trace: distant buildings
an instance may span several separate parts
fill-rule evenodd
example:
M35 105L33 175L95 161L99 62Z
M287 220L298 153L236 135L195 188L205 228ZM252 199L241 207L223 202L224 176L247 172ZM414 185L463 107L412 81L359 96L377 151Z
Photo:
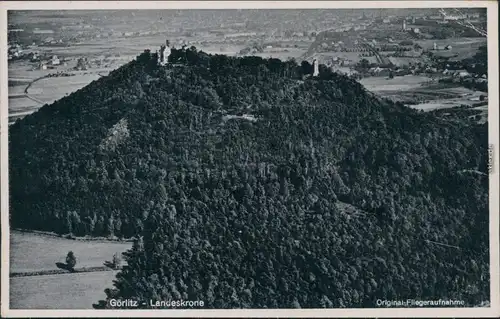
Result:
M37 52L33 52L31 57L31 61L34 62L39 61L39 57Z
M60 61L58 57L55 55L54 55L51 60L51 64L54 65L60 65Z
M471 77L471 74L465 70L449 70L447 69L442 72L443 75L447 75L452 76L456 78L464 78Z
M462 78L469 77L471 76L471 74L465 70L459 70L455 72L454 76Z
M23 50L22 47L18 44L13 45L8 47L8 52L10 56L15 57L19 57L23 54Z
M77 60L77 64L75 68L77 70L87 70L88 61L87 58L80 58Z
M374 76L389 76L391 72L390 68L373 67L369 69L369 73L373 75Z
M461 20L465 19L465 17L461 15L444 15L443 18L443 20L454 21Z

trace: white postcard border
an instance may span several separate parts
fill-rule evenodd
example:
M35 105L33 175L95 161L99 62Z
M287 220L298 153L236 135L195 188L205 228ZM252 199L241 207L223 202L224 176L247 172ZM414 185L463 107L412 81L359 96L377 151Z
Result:
M1 198L1 276L1 317L8 317L208 317L288 317L292 318L315 317L428 317L499 317L500 313L499 220L499 142L498 37L498 5L496 1L238 1L70 1L14 1L0 3L0 118L1 140L0 144ZM86 10L109 9L284 9L299 9L384 8L433 8L486 7L488 20L488 54L489 100L488 112L489 130L489 144L493 146L493 169L490 175L490 194L489 198L490 210L490 276L491 308L419 308L331 309L269 309L193 310L22 310L8 309L9 301L9 262L8 165L8 78L7 47L7 10Z

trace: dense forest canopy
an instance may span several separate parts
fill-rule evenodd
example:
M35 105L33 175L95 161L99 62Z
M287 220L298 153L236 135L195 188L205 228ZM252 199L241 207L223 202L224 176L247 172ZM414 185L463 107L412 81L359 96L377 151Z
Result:
M466 118L450 120L374 97L355 81L321 67L319 77L310 77L311 64L254 57L234 58L221 55L209 55L192 48L172 51L169 67L158 67L155 55L147 51L109 75L15 123L9 130L11 226L68 234L139 238L125 257L126 262L107 298L204 300L209 308L253 307L374 307L377 299L459 299L471 306L489 299L488 190L487 165L487 123L480 125Z

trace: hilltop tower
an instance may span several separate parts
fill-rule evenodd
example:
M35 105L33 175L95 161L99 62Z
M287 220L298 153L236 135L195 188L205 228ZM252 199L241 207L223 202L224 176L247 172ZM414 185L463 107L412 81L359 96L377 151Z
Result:
M402 29L404 31L406 31L406 20L407 19L403 20Z
M162 66L168 64L168 57L170 56L171 52L171 50L169 40L166 40L166 44L165 45L161 45L160 50L158 53L158 64Z
M313 62L314 71L313 72L313 76L315 77L319 75L319 65L317 59L314 59Z
M433 44L433 50L437 50L437 45L435 41Z

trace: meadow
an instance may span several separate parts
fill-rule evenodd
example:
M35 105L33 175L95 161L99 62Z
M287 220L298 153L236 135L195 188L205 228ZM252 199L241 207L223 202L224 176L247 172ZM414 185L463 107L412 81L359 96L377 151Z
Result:
M473 56L478 52L478 48L486 44L487 40L485 37L479 37L477 38L461 38L430 40L423 40L415 41L425 50L430 50L436 55L446 57L454 57L455 60L462 60ZM436 51L432 50L435 42L438 47L443 47L451 44L451 50L438 50Z
M418 88L430 81L430 78L426 76L405 76L403 77L395 77L391 79L387 77L368 77L364 78L359 81L366 89L373 92L388 91L403 91Z
M92 309L92 303L99 298L105 296L104 289L111 286L117 272L111 270L83 273L69 273L50 275L23 276L10 278L10 308L17 309ZM10 273L31 272L39 272L58 269L55 262L65 262L66 253L73 251L77 259L76 268L101 267L105 261L111 261L114 254L123 252L131 248L131 243L125 242L71 240L42 234L12 230L10 236Z
M33 69L34 64L24 61L18 61L9 63L9 86L8 90L9 94L8 104L9 112L9 124L13 123L16 119L34 112L46 103L50 104L59 99L77 90L82 88L91 82L108 73L112 68L97 68L87 71L75 71L71 68L76 65L76 61L72 60L67 67L62 66L58 69L52 70L45 70ZM49 75L61 71L73 74L71 77L46 77ZM112 66L119 66L117 64Z
M92 309L92 305L97 299L105 297L104 288L111 287L116 275L117 271L104 271L100 272L69 274L38 276L20 277L10 278L10 308L15 309Z
M431 83L429 77L425 76L404 76L404 82L399 76L392 79L385 77L370 77L361 79L360 83L364 85L366 89L382 97L405 103L410 103L409 107L425 111L430 111L438 109L449 108L465 105L472 106L479 101L479 96L488 94L482 92L473 90L453 84Z
M33 233L28 233L17 231L11 231L10 242L10 272L32 272L57 269L55 262L65 262L66 255L69 251L73 251L77 259L77 268L103 266L104 261L110 261L115 253L123 252L131 247L131 243L125 242L84 241L80 240L72 240Z
M49 104L75 91L84 87L93 81L98 79L100 76L94 73L87 74L81 73L74 76L68 77L61 77L45 78L35 82L32 85L28 90L29 95L42 101Z

